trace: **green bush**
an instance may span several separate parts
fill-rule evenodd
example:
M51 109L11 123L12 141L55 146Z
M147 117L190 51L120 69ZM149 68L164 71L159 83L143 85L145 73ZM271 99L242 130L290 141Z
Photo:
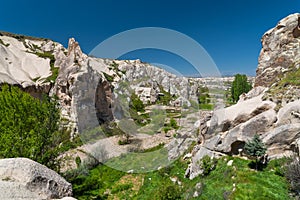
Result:
M180 188L176 185L168 184L170 185L165 185L162 187L160 189L157 194L157 195L156 199L163 200L171 200L182 199L181 196L181 192Z
M130 102L129 106L132 110L133 109L138 112L143 112L145 111L145 107L143 103L138 96L134 93L133 93L130 98Z
M59 125L60 115L56 105L56 102L46 96L41 100L35 99L15 86L3 85L0 92L0 157L4 158L13 157L26 157L48 166L54 165L54 160L58 153L58 146L64 138L62 138L62 133L58 131Z
M176 98L175 96L170 94L170 92L165 91L162 86L159 86L160 92L162 95L158 97L158 101L157 102L158 104L169 105L171 100L177 99Z
M178 129L180 127L177 125L177 121L173 118L171 118L170 121L170 126L175 129Z
M202 87L202 86L198 88L198 100L199 104L208 104L210 103L210 99L209 90L207 87Z

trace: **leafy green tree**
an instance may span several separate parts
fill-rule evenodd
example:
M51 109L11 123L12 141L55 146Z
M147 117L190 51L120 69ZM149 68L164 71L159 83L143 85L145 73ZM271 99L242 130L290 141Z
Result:
M54 157L56 156L55 150L58 145L60 136L58 132L60 115L55 102L48 97L45 96L42 100L35 99L27 93L21 91L18 87L6 85L2 85L0 93L0 157L4 158L13 157L26 157L46 165L51 166L50 162L54 161Z
M253 138L245 144L244 149L246 154L250 156L255 158L256 169L258 169L259 158L264 155L265 155L266 151L267 150L265 146L259 137L258 133L257 135L256 133Z
M244 93L246 93L251 90L252 86L251 85L247 80L247 76L246 75L236 74L233 82L232 83L231 90L231 94L232 100L233 102L237 102L239 100L239 96Z

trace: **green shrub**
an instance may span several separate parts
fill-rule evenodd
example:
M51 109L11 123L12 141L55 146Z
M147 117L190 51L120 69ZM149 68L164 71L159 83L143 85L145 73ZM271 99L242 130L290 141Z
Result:
M171 200L182 199L181 196L181 192L180 188L176 185L168 184L170 185L166 185L160 188L157 194L157 195L156 199L163 200Z
M22 91L16 86L2 85L0 93L0 157L4 158L13 157L26 157L48 166L55 165L55 158L58 153L58 145L62 142L63 138L61 137L62 133L58 131L59 126L60 114L55 101L46 96L41 100L33 98L29 94Z
M255 166L256 170L261 169L262 166L261 166L259 162L259 158L265 154L267 149L266 149L265 145L264 145L259 137L259 135L255 134L251 141L246 142L245 147L244 145L245 153L248 155L253 158L255 158Z
M169 105L171 100L174 100L176 97L175 96L170 94L170 92L165 91L162 86L159 86L160 92L162 95L158 97L158 101L157 102L158 104Z
M81 160L79 156L78 155L75 159L75 160L77 167L78 168L81 164Z
M171 118L170 121L170 126L175 129L178 129L180 127L177 125L177 121L173 118Z
M143 103L138 96L134 93L133 93L130 98L130 102L129 107L134 110L138 112L143 112L145 111L145 107Z

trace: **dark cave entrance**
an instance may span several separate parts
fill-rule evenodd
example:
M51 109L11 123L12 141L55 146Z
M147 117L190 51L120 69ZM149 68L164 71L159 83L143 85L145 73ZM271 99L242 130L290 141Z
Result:
M240 141L238 140L236 141L231 144L231 148L230 155L239 155L239 149L244 149L245 143L244 141Z

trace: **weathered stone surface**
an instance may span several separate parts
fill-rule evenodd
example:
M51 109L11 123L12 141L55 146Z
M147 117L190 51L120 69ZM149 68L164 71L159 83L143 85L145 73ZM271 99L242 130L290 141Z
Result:
M220 138L214 142L216 142L213 146L213 144L208 142L209 146L207 146L207 148L220 152L237 155L238 154L238 150L239 148L243 148L243 145L256 134L262 134L269 130L272 126L273 124L276 120L276 112L273 110L269 110L267 111L262 113L239 125L231 129L226 133L222 134L222 136L217 138Z
M224 132L228 130L233 127L245 122L255 116L261 113L270 109L274 109L276 105L276 104L270 101L263 101L262 99L263 93L260 95L244 101L242 101L234 105L227 108L223 109L216 110L213 114L212 118L208 123L209 129L208 134L211 134L219 132Z
M277 127L270 131L263 134L263 141L268 147L268 152L266 152L270 155L271 159L272 157L276 157L289 156L291 152L299 152L299 147L297 144L297 140L298 140L300 136L300 131L299 133L300 127L300 123L294 123L292 124L287 124Z
M286 124L300 123L300 100L299 100L289 103L281 108L278 112L278 120L276 124L276 126L280 126Z
M273 28L264 34L262 38L262 49L259 58L259 63L258 67L256 71L257 75L255 81L255 86L262 86L269 87L273 83L279 80L284 72L289 71L291 67L299 67L300 59L300 54L299 50L300 44L300 40L299 36L295 37L293 34L295 28L297 28L300 15L297 13L289 16L283 19Z
M31 160L26 158L12 158L8 159L0 159L0 198L3 199L21 199L19 200L28 199L34 200L47 199L60 198L72 195L72 185L63 178L55 172L42 165Z
M259 59L259 63L255 80L255 87L247 94L243 94L240 100L237 104L227 108L216 110L208 124L208 130L204 136L204 141L198 149L194 147L192 161L187 171L187 173L191 179L202 171L197 166L197 162L205 155L211 155L222 152L228 154L239 154L244 147L246 141L252 138L255 134L259 134L268 148L267 152L270 158L276 158L284 156L288 156L294 153L299 153L300 138L300 111L299 88L296 84L294 85L288 81L284 84L277 82L283 79L288 71L294 71L300 67L300 33L299 28L300 14L294 14L285 18L278 23L276 27L267 32L262 39L263 47ZM274 110L279 110L277 114Z
M202 173L202 169L201 171L200 166L199 162L203 157L207 155L210 157L216 157L216 158L221 156L223 155L217 152L213 151L212 151L202 146L198 146L197 144L194 148L193 152L197 152L193 155L191 162L188 167L185 173L185 177L187 177L191 179L193 179Z

